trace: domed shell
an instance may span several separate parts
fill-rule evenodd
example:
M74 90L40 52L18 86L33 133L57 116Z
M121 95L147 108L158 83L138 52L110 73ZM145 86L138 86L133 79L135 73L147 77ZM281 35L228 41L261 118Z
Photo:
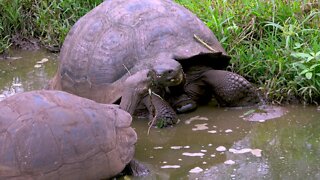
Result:
M0 102L0 179L29 179L33 178L50 179L96 179L109 178L121 172L125 166L133 158L134 152L134 145L137 139L135 131L130 127L131 121L131 116L126 112L113 105L99 104L93 101L75 96L64 92L56 91L35 91L18 94L10 97Z
M121 95L124 80L130 75L142 69L152 68L154 65L163 63L177 59L186 59L202 53L213 53L212 50L199 41L199 39L211 47L217 52L221 52L225 55L227 54L215 36L207 26L193 14L183 7L175 3L171 0L109 0L103 2L80 19L73 27L66 38L61 51L60 58L60 64L58 72L55 78L58 82L54 85L55 89L61 89L68 92L100 102L107 103L112 103L119 99ZM105 95L105 91L113 95L111 96Z

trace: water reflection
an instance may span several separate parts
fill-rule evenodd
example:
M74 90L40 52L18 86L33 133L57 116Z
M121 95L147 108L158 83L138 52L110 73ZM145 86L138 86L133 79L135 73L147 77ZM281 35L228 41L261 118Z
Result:
M27 91L44 88L56 69L56 63L57 55L48 53L44 51L32 51L34 52L26 51L17 51L13 50L10 52L11 56L6 59L0 59L0 101L5 98L20 92ZM38 62L44 59L48 59L48 62L42 62L40 65Z
M1 94L0 95L0 101L7 97L8 97L17 93L25 91L24 90L24 88L22 86L21 81L19 77L14 77L12 81L11 85L7 86L4 87Z

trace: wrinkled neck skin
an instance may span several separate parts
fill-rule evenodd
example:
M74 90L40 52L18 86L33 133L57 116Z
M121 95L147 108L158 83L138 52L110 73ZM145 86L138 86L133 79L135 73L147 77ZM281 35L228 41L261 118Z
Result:
M208 71L209 70L210 70L214 69L208 66L202 65L195 65L188 67L184 67L184 69L183 69L186 75L186 79L187 83L201 78L203 74L204 73Z

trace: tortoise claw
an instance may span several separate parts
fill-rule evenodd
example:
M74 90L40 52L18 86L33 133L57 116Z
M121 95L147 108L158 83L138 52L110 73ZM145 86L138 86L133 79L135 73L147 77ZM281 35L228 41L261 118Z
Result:
M197 105L195 102L190 102L190 103L179 106L176 106L175 108L176 112L180 114L194 111L195 109L196 111Z
M191 112L197 109L197 103L188 96L185 94L183 94L177 97L172 99L171 102L172 107L174 108L176 112L180 114L184 113Z

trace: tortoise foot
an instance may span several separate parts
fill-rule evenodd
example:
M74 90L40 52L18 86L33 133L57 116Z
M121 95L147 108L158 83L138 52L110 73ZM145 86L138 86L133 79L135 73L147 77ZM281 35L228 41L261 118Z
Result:
M180 114L184 113L191 112L197 109L197 104L194 102L189 102L189 103L181 105L176 106L175 108L176 112Z
M180 114L184 113L191 112L197 109L197 103L185 94L182 94L182 95L176 98L173 98L172 102L171 100L171 104L173 108L176 112Z
M178 118L176 113L173 108L169 105L170 104L163 99L163 98L158 95L154 93L153 93L145 98L144 97L144 102L149 112L150 125L153 126L155 126L161 128L176 124L178 122Z
M175 124L177 124L178 120L179 119L175 116L167 115L163 115L165 116L157 117L156 118L155 122L151 122L153 126L160 128L163 128L174 125Z
M150 118L151 120L149 124L152 126L160 128L163 128L174 125L178 123L178 119L177 115L173 109L169 106L165 106L167 107L162 108L160 112L159 110L158 113L154 116Z

